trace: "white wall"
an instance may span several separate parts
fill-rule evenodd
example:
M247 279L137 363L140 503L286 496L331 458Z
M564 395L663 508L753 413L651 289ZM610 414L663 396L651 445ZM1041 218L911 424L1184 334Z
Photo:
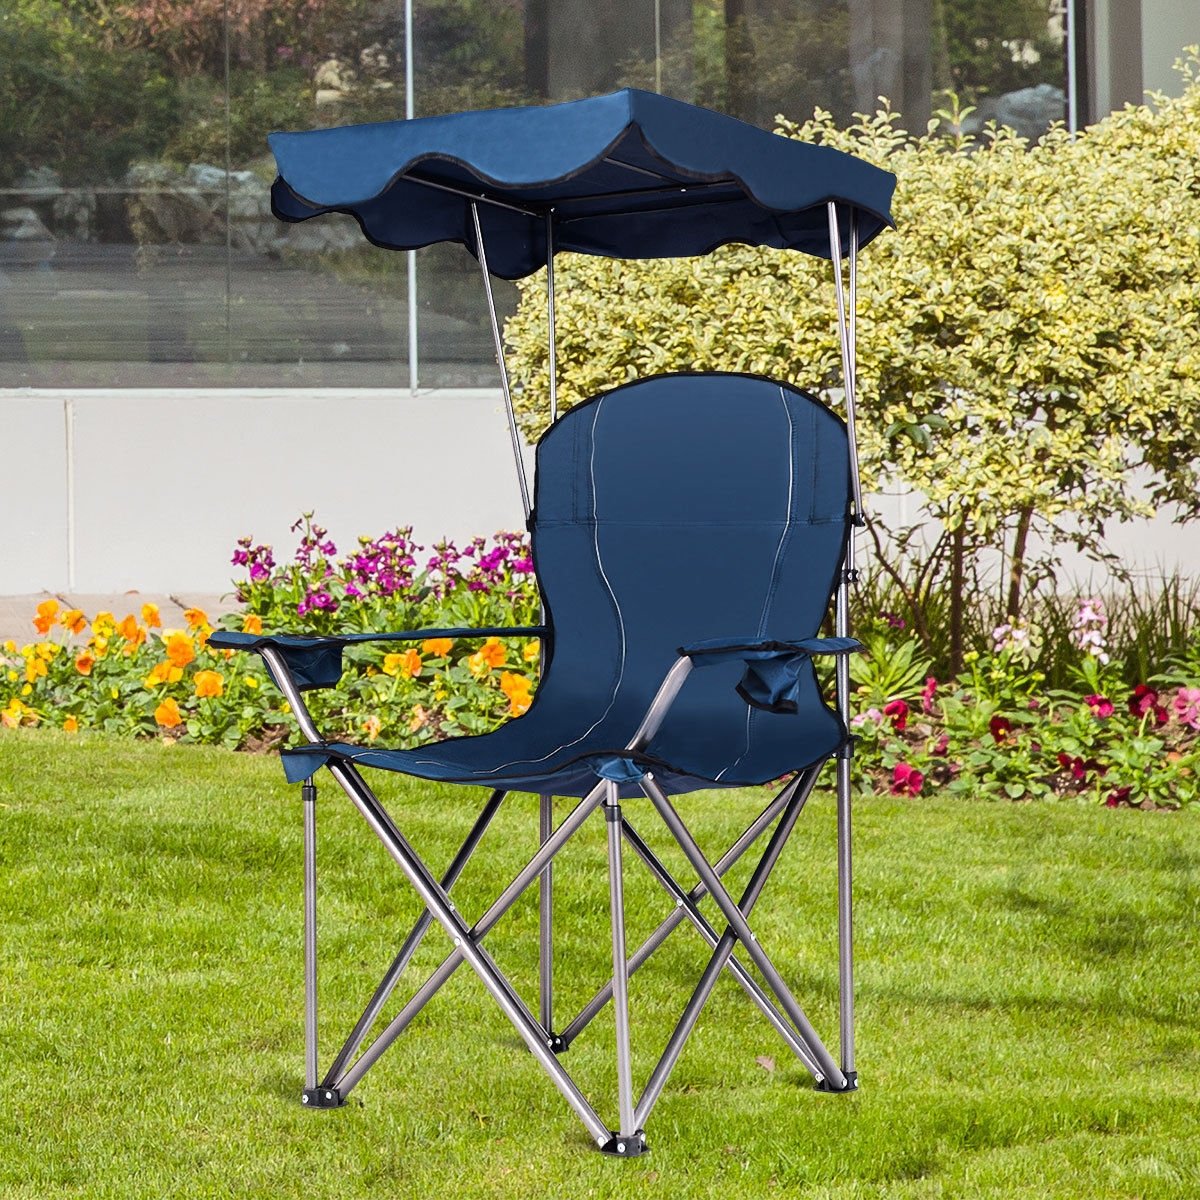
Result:
M446 535L458 539L524 524L500 395L490 390L438 391L417 395L391 390L179 390L0 391L0 444L7 480L0 493L0 595L39 591L109 592L122 590L223 592L234 572L229 562L237 537L248 533L288 554L296 542L288 528L302 511L313 508L342 550L358 536L409 523L426 542ZM67 455L67 423L73 427L73 454Z
M413 396L402 390L179 390L0 391L0 451L5 483L0 489L0 595L54 592L222 593L235 573L229 561L236 539L246 533L275 546L278 557L291 553L296 539L288 528L302 511L313 508L341 550L350 549L359 533L376 535L398 524L410 524L425 544L445 535L458 540L524 525L500 393L490 390L432 391ZM1200 571L1200 525L1176 526L1166 517L1109 528L1109 545L1131 567L1146 574ZM873 500L890 519L911 523L919 516L919 499L911 495ZM1092 563L1074 557L1067 572L1082 582L1096 573Z
M1142 72L1142 85L1144 89L1162 91L1170 95L1178 95L1181 90L1181 77L1173 68L1174 62L1179 58L1185 45L1200 44L1200 0L1141 0Z

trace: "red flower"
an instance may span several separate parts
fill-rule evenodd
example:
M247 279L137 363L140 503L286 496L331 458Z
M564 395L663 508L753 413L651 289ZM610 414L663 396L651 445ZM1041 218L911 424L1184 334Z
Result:
M1131 715L1141 718L1148 712L1153 712L1155 724L1160 726L1168 722L1168 713L1166 707L1159 703L1159 696L1156 690L1144 684L1138 684L1130 696L1128 702L1128 710Z
M1095 771L1103 775L1106 769L1095 759L1084 760L1079 756L1072 756L1060 751L1057 757L1057 761L1062 768L1069 770L1076 783L1082 784L1086 782L1088 771Z
M891 718L893 729L897 732L905 732L909 711L909 705L902 699L895 699L886 704L883 710L884 715Z
M1114 808L1124 805L1130 806L1129 799L1131 792L1131 787L1122 787L1116 789L1107 796L1105 803L1107 807Z
M1011 733L1012 729L1011 721L1004 717L997 715L992 717L989 723L989 728L995 743L1000 744L1004 743Z
M947 733L942 733L930 752L934 756L943 757L947 755L948 751L949 739Z
M918 796L921 792L924 781L924 774L916 769L910 764L902 761L894 767L891 785L891 795L901 795Z
M1097 694L1092 694L1084 698L1086 704L1090 707L1093 714L1098 720L1103 720L1113 715L1115 709L1113 704L1107 697Z
M926 679L924 688L922 691L922 708L924 712L928 714L934 711L933 701L937 688L937 682L935 677L931 676Z

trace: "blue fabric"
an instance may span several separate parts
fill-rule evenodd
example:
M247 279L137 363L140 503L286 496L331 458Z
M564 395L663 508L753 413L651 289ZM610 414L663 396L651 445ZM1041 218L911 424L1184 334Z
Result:
M448 637L527 636L542 636L547 632L544 626L517 627L455 628L392 632L374 632L321 637L286 635L258 635L228 631L218 631L209 636L208 644L214 648L257 651L268 646L278 651L300 689L307 690L331 687L337 684L342 674L342 648L347 645L370 642L409 641Z
M624 749L680 649L719 635L752 639L734 646L783 643L788 650L817 636L835 584L848 532L849 480L847 437L843 421L811 397L787 385L736 373L660 376L626 385L573 408L549 429L538 445L534 511L530 520L534 561L552 632L544 676L528 712L490 733L401 750L337 743L284 752L290 778L303 778L321 761L340 759L432 779L570 796L586 794L597 782L597 764L607 757L652 770L669 792L767 782L822 759L842 745L848 733L820 694L807 652L797 664L787 690L796 712L785 714L749 707L736 690L746 665L744 651L692 673L654 740L639 754ZM636 784L619 780L623 796L637 793Z
M352 214L370 240L389 249L410 249L445 241L462 243L475 253L469 198L413 182L418 178L501 200L526 211L479 205L490 269L499 276L518 279L539 269L546 261L545 215L553 206L556 249L625 259L698 255L729 242L794 249L829 258L826 202L839 201L844 253L848 247L851 212L858 215L861 245L867 243L889 224L895 176L843 152L788 139L716 112L644 91L626 89L609 95L541 107L498 109L274 135L269 138L279 172L271 192L274 213L292 222L333 211Z
M737 688L738 693L750 706L772 712L793 713L798 711L803 690L804 668L809 656L814 654L845 655L864 648L856 638L808 638L790 642L750 642L745 639L717 639L682 648L680 654L690 656L697 667L738 660L745 662L745 671Z

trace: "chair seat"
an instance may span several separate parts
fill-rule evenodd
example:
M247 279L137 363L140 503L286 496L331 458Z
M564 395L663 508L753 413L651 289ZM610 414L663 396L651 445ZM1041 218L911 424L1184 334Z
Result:
M308 777L327 761L340 760L442 782L469 784L540 794L583 797L596 785L597 764L608 758L628 759L653 772L673 795L694 790L765 784L823 759L839 748L845 736L836 715L817 703L808 708L802 718L753 711L748 718L769 736L755 735L752 753L746 753L749 740L743 729L730 729L727 722L706 723L693 717L685 733L665 728L643 754L623 750L640 717L610 716L593 726L536 701L527 713L486 734L434 742L407 750L339 742L297 747L283 752L284 766L292 782ZM637 782L620 783L622 797L641 795Z

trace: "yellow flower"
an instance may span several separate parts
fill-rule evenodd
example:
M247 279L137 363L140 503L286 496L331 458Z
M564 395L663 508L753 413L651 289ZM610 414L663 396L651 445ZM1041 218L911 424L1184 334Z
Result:
M102 657L106 654L109 643L108 637L102 635L98 635L90 639L89 645L94 649L97 657Z
M79 673L84 676L89 676L95 663L94 657L85 651L76 658L75 663L76 668Z
M385 655L382 669L387 674L394 677L398 675L403 668L404 655L392 653Z
M260 616L252 613L247 613L243 620L243 632L253 635L258 635L262 633L263 629L263 624Z
M420 654L414 649L409 649L402 653L385 655L383 667L384 672L393 677L403 674L413 677L419 676L422 669L422 660Z
M67 733L74 733L78 731L79 725L75 716L67 716L64 721L63 728Z
M453 646L453 640L449 638L433 638L425 640L422 644L422 649L426 654L437 657L447 657Z
M540 642L536 641L531 641L526 644L523 650L523 657L526 662L533 662L538 660L541 649Z
M168 698L155 708L154 718L160 726L167 728L174 728L182 723L182 717L175 698Z
M7 680L10 682L16 682L19 677L18 673L14 670L10 669L7 673Z
M183 673L182 668L173 665L168 661L162 661L154 666L144 682L144 686L149 689L164 683L171 683L178 682L182 677Z
M501 689L510 701L510 716L517 717L523 715L528 709L532 703L531 688L531 682L527 677L511 672L505 672L501 674L500 683Z
M55 658L62 648L60 644L53 642L46 642L37 644L35 649L36 655L48 663Z
M141 611L142 619L148 628L162 628L159 608L156 604L148 602L142 606Z
M22 686L21 693L22 696L29 696L33 690L32 684L27 683Z
M171 664L180 668L185 667L195 659L194 645L192 639L185 633L176 631L169 634L166 639L166 649L167 657Z
M192 607L185 610L183 614L186 622L189 628L194 629L204 627L209 627L209 621L206 613L202 610L196 607Z
M0 711L0 724L8 728L16 728L20 725L27 714L31 714L31 710L16 697L12 697L5 708Z
M381 722L379 717L373 715L365 719L363 723L363 728L366 733L368 741L373 741L378 737L381 727Z
M115 619L111 612L103 611L105 612L98 612L92 622L92 630L95 635L100 636L106 636L115 631Z
M56 600L50 599L41 602L37 605L35 617L32 619L36 629L41 635L46 635L54 622L60 607Z
M11 654L16 653L16 643L12 639L8 639L3 644L3 648L6 653Z
M70 609L63 612L60 618L61 625L67 629L70 634L75 635L82 633L87 627L88 622L82 611L78 609Z
M39 656L34 656L27 659L25 666L25 678L27 682L32 684L40 677L44 677L47 673L47 667L43 658Z
M195 677L195 693L200 698L221 696L223 692L223 679L217 672L210 670L198 671Z
M259 682L257 678L251 675L245 675L243 681L248 688L255 689L259 686Z

